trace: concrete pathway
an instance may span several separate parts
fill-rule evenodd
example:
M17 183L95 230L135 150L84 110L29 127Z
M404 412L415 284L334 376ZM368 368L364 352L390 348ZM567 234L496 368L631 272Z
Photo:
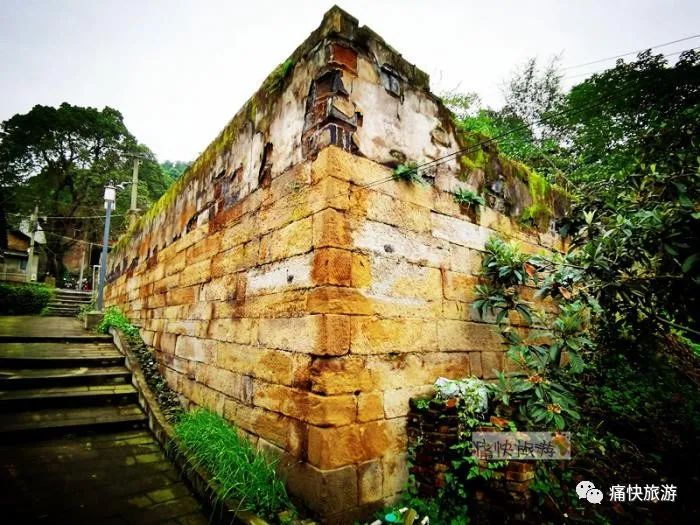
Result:
M207 524L208 520L197 502L144 425L144 419L122 358L113 345L84 331L76 319L56 317L0 317L0 517L3 523L22 524L38 523L93 524L146 524L150 523Z

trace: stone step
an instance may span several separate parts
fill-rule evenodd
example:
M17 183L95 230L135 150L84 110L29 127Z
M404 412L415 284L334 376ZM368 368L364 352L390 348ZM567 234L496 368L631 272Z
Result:
M110 367L88 367L66 368L36 369L22 369L0 368L0 390L30 388L46 388L76 385L117 384L125 384L129 382L131 374L124 366L112 366Z
M65 309L70 309L76 311L80 308L81 304L88 304L86 303L50 303L45 307L50 310L54 309L58 310Z
M56 315L69 314L75 316L79 312L79 308L75 307L53 306L47 306L46 309L47 313L51 315Z
M48 311L57 310L69 310L77 312L80 308L82 304L88 304L86 303L77 303L73 304L59 303L49 303L46 307Z
M124 357L112 344L100 343L77 344L73 343L48 343L0 343L0 368L45 368L52 367L65 368L71 366L116 366L124 364Z
M112 336L105 334L91 334L87 333L84 335L53 335L49 333L44 335L38 335L33 333L24 335L0 335L0 344L5 343L37 343L41 342L70 343L84 343L113 342Z
M69 307L61 306L47 306L46 309L47 313L52 315L56 315L69 314L75 316L79 312L79 308L75 307L67 306Z
M64 295L56 294L51 298L50 302L60 302L82 304L90 303L92 299L91 296L80 296Z
M60 434L91 431L99 431L143 427L146 421L146 417L138 406L134 404L122 406L109 406L51 409L47 409L0 414L0 439L32 438Z
M15 412L25 410L33 410L52 407L78 407L112 405L122 405L135 404L138 400L138 393L132 385L127 384L119 385L97 385L26 389L0 391L0 412Z
M87 291L71 289L60 288L56 288L53 292L57 295L77 296L75 297L84 296L88 297L92 296L93 291Z
M91 297L71 296L54 295L49 302L49 304L54 303L60 303L81 304L88 303L91 301Z

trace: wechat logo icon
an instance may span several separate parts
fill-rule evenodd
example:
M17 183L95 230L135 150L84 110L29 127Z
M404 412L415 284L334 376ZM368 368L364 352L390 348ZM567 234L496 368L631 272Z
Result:
M600 504L603 498L603 494L601 490L596 489L594 484L589 481L580 481L576 487L576 492L580 499L587 499L587 501L593 504Z

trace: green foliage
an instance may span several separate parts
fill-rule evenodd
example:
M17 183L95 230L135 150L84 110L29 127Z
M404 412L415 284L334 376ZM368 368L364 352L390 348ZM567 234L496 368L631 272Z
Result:
M516 242L505 243L502 239L494 236L489 239L485 245L485 252L482 259L482 275L491 281L495 284L508 288L514 286L526 284L531 276L532 272L527 269L526 265L529 259L527 255L521 252Z
M180 176L184 173L191 163L182 161L171 161L167 160L160 163L160 167L167 182L168 182L168 186L180 178Z
M115 182L131 181L133 160L127 154L136 153L141 154L138 207L145 209L166 190L169 184L150 150L137 142L124 123L121 112L107 106L101 110L62 103L59 107L36 105L27 114L17 114L0 124L0 188L9 198L3 199L5 211L27 215L38 204L41 216L48 216L41 224L46 233L49 271L60 280L63 274L63 254L76 244L75 238L100 243L102 238L102 225L99 221L79 218L103 214L103 192L105 184L111 180ZM118 192L112 230L115 237L125 228L127 219L123 216L130 205L130 191ZM4 228L0 233L0 237L4 236Z
M105 309L103 318L96 330L103 333L108 333L110 327L116 328L129 337L139 337L139 331L137 327L133 326L125 315L121 311L118 307L112 306Z
M81 321L84 321L87 315L87 313L92 312L96 310L96 302L93 298L88 304L81 304L79 307L78 312L75 317Z
M507 378L503 372L498 372L498 382L491 387L493 395L498 404L497 411L510 415L516 407L522 425L531 429L552 428L563 429L580 417L573 394L564 385L573 381L573 375L583 371L584 365L581 355L594 345L586 335L590 316L588 304L580 300L561 304L559 315L549 319L543 311L534 315L530 306L519 299L519 290L523 285L544 283L550 290L554 286L551 281L542 281L537 270L544 268L544 258L530 258L521 252L515 244L509 244L494 236L487 243L482 262L482 275L489 283L476 288L478 299L473 303L483 318L488 312L496 314L496 322L501 325L503 335L508 344L507 356L520 368L527 371L526 378L515 374ZM527 323L532 324L535 316L540 323L538 329L534 330L525 338L505 324L511 311L517 312ZM568 364L564 367L562 356L565 352Z
M461 121L471 117L478 108L480 104L480 97L475 93L463 93L456 90L450 90L440 94L440 98L447 108L451 111L458 121Z
M53 289L40 284L20 284L0 283L0 315L18 315L39 314L47 305L51 299L54 293Z
M682 53L674 67L669 67L668 61L662 54L654 55L648 51L639 55L636 60L630 62L618 61L615 67L594 75L575 86L556 108L556 112L567 112L552 120L559 134L569 145L571 157L578 161L568 177L574 182L604 180L615 174L623 185L626 177L635 172L639 162L663 164L667 159L697 151L693 146L697 134L700 111L700 54L696 51Z
M416 163L410 163L406 164L399 164L394 170L392 176L394 180L403 181L409 183L413 183L424 184L425 180L419 175Z
M290 509L292 505L287 495L284 484L275 471L276 462L263 454L256 451L251 443L239 435L236 429L220 416L207 410L199 409L183 414L175 426L175 432L192 468L202 468L208 472L217 486L216 496L223 500L231 498L239 501L239 509L253 511L268 519L274 517L278 512Z
M495 321L500 324L507 319L509 311L514 310L524 317L528 322L532 321L529 305L525 302L520 300L518 287L532 281L535 277L534 268L526 255L521 252L515 243L507 243L497 237L492 237L487 241L482 261L481 273L488 283L476 286L477 299L474 303L474 307L484 319L488 314L496 315Z
M459 188L454 194L454 199L458 204L476 208L480 206L485 206L486 204L484 197L468 189L464 188Z
M616 66L575 86L567 96L539 97L523 79L534 79L532 66L507 86L508 107L499 111L471 109L457 124L462 130L492 137L512 131L497 140L500 151L535 168L545 178L527 177L533 202L520 218L526 222L545 222L548 189L542 183L569 179L568 192L574 207L560 229L571 241L566 253L522 259L499 244L489 244L482 273L487 282L478 288L477 308L482 316L495 315L509 348L508 354L524 371L520 373L501 373L491 388L497 412L513 418L526 428L566 428L574 433L574 458L567 466L541 465L534 488L543 503L560 511L552 520L558 523L567 510L598 519L591 507L582 506L571 489L578 475L605 485L612 479L641 479L668 476L691 484L695 474L686 459L695 454L693 440L698 431L698 393L682 373L698 369L692 349L700 344L700 250L700 212L700 165L697 142L700 118L700 53L687 51L672 68L664 57L645 52L629 64L619 60ZM640 523L682 521L690 507L627 508L623 512L638 515ZM540 287L536 297L558 301L559 310L545 315L519 299L523 285ZM533 328L526 339L508 325L511 320L523 321ZM669 348L673 341L689 348L680 364ZM469 162L484 170L488 163L478 155L469 155ZM536 116L550 119L539 129Z

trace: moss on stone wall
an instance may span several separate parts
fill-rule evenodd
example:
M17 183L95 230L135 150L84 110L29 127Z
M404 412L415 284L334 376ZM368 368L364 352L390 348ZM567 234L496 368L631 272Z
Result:
M292 56L278 66L266 79L259 90L245 104L200 156L195 161L170 187L119 239L112 247L113 253L119 253L127 246L135 233L150 224L154 219L174 206L178 197L191 181L197 178L202 177L209 171L220 155L230 148L242 133L246 125L250 124L254 130L267 130L273 107L283 91L294 69L297 59Z
M478 133L456 131L460 149L466 151L459 158L461 170L460 178L467 180L475 171L480 170L483 174L481 191L489 191L493 182L500 179L505 187L510 189L507 196L508 203L512 210L517 210L516 216L524 225L544 229L548 228L552 218L561 215L562 203L567 201L566 193L560 188L551 184L542 176L526 165L503 155L491 137Z

